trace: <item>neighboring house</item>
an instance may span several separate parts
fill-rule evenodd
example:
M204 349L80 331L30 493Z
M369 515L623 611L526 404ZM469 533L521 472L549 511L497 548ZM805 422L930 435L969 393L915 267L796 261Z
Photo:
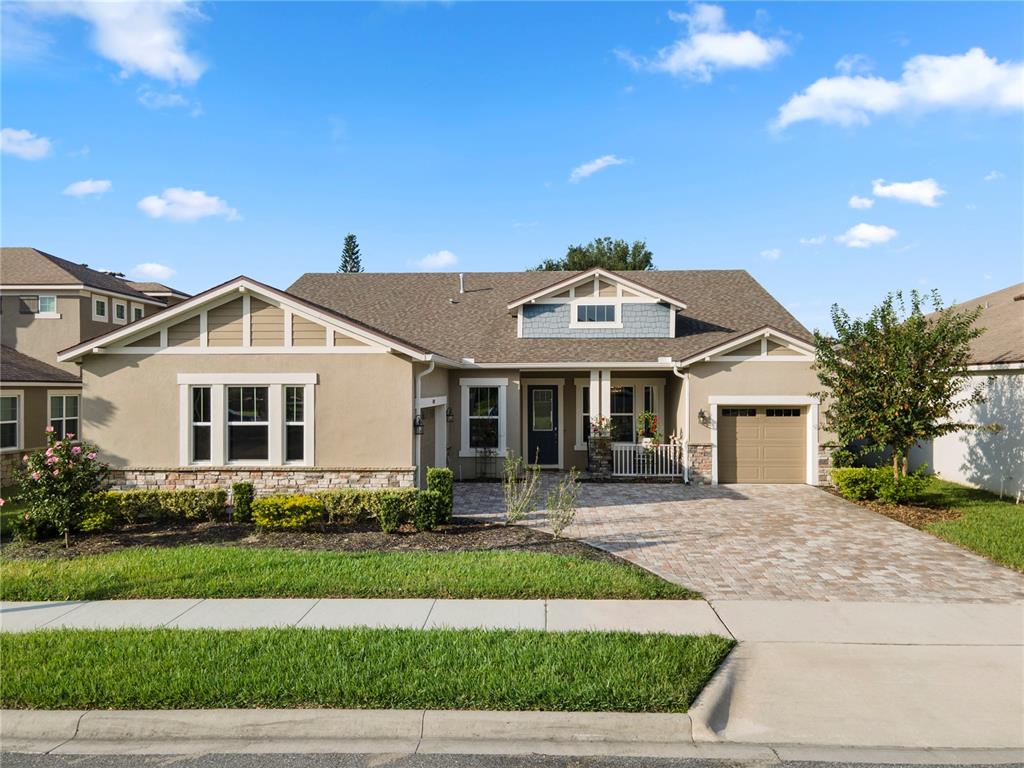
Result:
M80 435L78 418L80 387L78 365L57 360L58 351L82 340L131 323L164 308L164 303L130 287L121 279L31 248L0 248L0 474L4 482L23 451L45 445L44 431L47 425Z
M160 301L166 306L171 306L191 297L191 295L157 282L147 282L125 281L129 287Z
M911 467L922 466L946 479L1012 496L1024 492L1024 282L965 302L958 306L970 309L983 307L977 325L987 330L971 344L972 358L970 369L985 397L985 403L963 409L956 416L957 420L988 427L947 435L914 448L910 457Z
M617 429L608 469L618 476L657 475L703 482L786 482L815 484L827 477L826 435L820 427L811 335L745 271L608 272L596 269L581 273L549 272L443 274L306 274L285 292L242 276L180 302L157 315L72 346L60 353L62 363L80 362L84 389L83 430L117 469L116 478L125 486L221 485L249 478L263 490L358 485L411 485L423 482L424 467L450 465L460 479L499 474L506 454L524 455L548 468L588 467L591 420L602 416ZM645 413L657 416L658 445L644 447L638 429Z

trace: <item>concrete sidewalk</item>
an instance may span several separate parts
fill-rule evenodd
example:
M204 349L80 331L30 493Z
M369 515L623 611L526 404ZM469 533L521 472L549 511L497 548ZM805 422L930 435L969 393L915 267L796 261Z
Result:
M0 603L0 631L12 632L64 628L94 629L109 628L191 628L238 629L271 627L332 628L359 627L431 629L444 628L526 629L556 631L589 630L659 632L674 634L730 634L708 603L701 600L659 601L631 600L476 600L410 599L171 599L167 600L131 600Z

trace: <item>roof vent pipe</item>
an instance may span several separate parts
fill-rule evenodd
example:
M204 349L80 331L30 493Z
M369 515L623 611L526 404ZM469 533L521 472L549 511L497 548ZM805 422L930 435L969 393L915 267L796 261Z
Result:
M459 293L462 294L465 292L464 283L464 273L459 273Z

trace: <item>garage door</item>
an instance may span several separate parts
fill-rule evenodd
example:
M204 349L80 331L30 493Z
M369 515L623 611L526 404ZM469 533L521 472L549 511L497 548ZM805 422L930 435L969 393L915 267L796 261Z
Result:
M806 476L806 407L731 406L718 408L718 477L720 483L804 483Z

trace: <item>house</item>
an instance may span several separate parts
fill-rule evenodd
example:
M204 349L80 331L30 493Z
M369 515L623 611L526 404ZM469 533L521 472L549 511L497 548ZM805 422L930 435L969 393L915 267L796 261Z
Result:
M79 363L84 391L82 433L99 447L123 487L223 485L246 478L263 490L365 485L421 484L428 466L451 466L459 479L498 475L505 455L523 455L547 468L590 467L618 476L657 476L702 483L782 482L818 484L828 477L826 438L819 417L810 333L748 274L739 270L619 272L594 269L584 272L376 274L304 274L286 292L241 276L182 301L153 316L68 347L58 355L62 364ZM608 456L600 456L589 425L600 417L616 431Z
M165 306L164 301L142 293L116 277L32 248L0 248L0 474L4 482L24 450L45 445L44 429L49 425L62 432L79 433L80 382L78 364L57 361L57 352L63 348L152 314Z
M981 386L985 402L965 408L955 415L956 420L980 425L984 428L949 434L917 446L911 451L910 464L913 469L922 466L946 479L1014 497L1024 492L1024 282L966 301L957 306L972 309L980 306L982 310L976 325L987 330L971 344L972 359L969 368L975 383Z
M171 306L190 297L190 295L184 292L170 287L164 284L157 282L147 282L125 281L129 287L144 294L160 301L166 306Z

